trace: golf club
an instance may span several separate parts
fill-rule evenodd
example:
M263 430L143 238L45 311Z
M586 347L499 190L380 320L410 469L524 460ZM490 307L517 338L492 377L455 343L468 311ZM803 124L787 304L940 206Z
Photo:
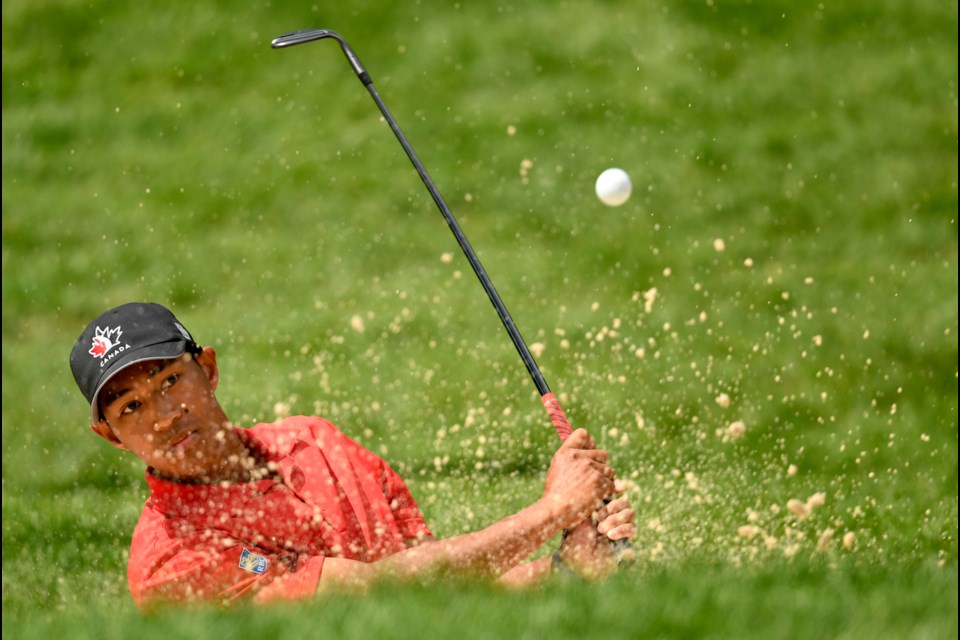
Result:
M284 48L327 38L336 40L356 75L365 86L423 181L482 285L527 369L541 397L542 402L560 439L565 440L572 432L572 428L559 402L548 386L533 356L475 252L436 186L374 86L369 74L346 40L336 32L324 29L306 29L282 35L274 39L271 44L273 48ZM631 562L635 555L628 540L611 541L618 563Z

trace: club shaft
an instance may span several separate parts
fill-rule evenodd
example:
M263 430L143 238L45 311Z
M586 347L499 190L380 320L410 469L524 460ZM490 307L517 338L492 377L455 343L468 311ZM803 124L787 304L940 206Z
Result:
M336 32L324 29L309 29L289 33L275 38L272 42L273 48L283 48L327 38L336 40L358 78L368 91L407 155L443 216L491 302L542 398L552 394L530 350L474 250L455 217L421 161L373 84L371 77L355 53L343 37ZM562 411L554 399L556 410Z
M465 234L427 171L371 82L365 85L391 128L436 204L485 291L525 365L541 397L548 394L550 390L534 358L509 312Z

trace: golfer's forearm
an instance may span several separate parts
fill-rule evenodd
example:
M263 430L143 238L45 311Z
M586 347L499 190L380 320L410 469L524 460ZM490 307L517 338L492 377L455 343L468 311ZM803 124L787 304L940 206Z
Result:
M497 577L514 567L562 529L567 524L563 512L549 501L541 500L516 514L503 519L482 530L448 539L429 543L397 553L377 563L378 574L402 577L412 577L426 575L432 572L452 572L458 574L469 574Z
M514 567L562 529L571 524L568 510L558 503L544 499L479 531L444 540L432 541L404 550L373 563L368 563L340 558L325 558L317 591L322 592L332 588L363 589L379 579L398 579L430 578L445 575L471 575L492 578L500 577Z
M551 573L552 569L552 558L548 556L539 559L523 563L513 568L501 575L498 581L502 586L513 588L521 588L531 586L538 583Z

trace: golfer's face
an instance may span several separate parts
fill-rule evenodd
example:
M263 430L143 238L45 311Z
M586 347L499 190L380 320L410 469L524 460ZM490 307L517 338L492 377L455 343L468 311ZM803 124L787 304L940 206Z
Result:
M188 354L178 358L138 363L123 370L110 380L101 392L101 405L104 416L121 445L138 456L162 475L181 480L198 480L211 475L223 462L224 443L230 427L214 395L216 372L214 363L212 372Z

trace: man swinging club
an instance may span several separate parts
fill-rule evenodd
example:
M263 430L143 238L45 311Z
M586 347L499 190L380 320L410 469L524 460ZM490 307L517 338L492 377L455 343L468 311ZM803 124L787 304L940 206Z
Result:
M386 463L321 418L300 416L243 429L230 423L216 397L219 376L214 349L199 346L169 309L154 303L129 303L104 312L80 335L69 358L74 377L90 405L92 430L118 448L128 450L147 464L146 479L150 493L133 535L128 567L128 582L138 606L158 601L210 600L227 603L242 599L303 598L331 588L362 588L379 579L441 579L447 576L475 576L513 586L534 584L556 568L595 580L610 574L616 563L608 541L634 538L634 515L604 451L596 449L588 432L579 428L556 451L547 472L543 494L529 506L478 531L442 540L435 540L406 484ZM566 532L559 550L551 557L527 561L532 553L562 530Z

